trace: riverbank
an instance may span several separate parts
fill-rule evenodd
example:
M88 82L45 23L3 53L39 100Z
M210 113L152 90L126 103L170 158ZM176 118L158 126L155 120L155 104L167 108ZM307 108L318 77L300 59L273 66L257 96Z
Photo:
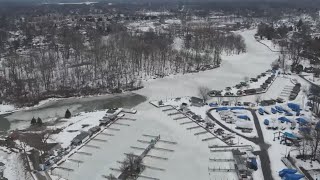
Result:
M141 95L129 92L115 95L94 96L78 98L72 98L56 99L42 103L37 106L14 112L12 114L4 116L0 116L0 127L4 127L0 130L4 131L16 129L22 129L27 128L30 124L30 122L33 117L37 118L39 117L45 122L53 121L58 118L64 117L65 112L68 108L72 113L72 114L76 114L81 112L85 112L97 110L101 110L110 108L117 107L131 108L147 100L147 98Z

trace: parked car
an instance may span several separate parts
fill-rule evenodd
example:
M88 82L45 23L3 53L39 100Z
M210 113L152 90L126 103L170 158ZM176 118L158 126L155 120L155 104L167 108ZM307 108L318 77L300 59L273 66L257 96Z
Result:
M243 86L241 84L237 84L235 87L238 89L239 89Z
M247 86L247 83L245 82L241 82L239 83L243 86Z
M252 78L251 77L250 82L257 82L259 80L256 78Z
M224 90L229 91L233 88L229 87L225 87L227 88Z
M223 95L227 96L231 96L234 95L234 94L230 92L227 92Z
M278 103L283 103L285 100L282 98L277 98L276 101Z
M238 90L236 94L238 95L242 95L243 91L242 93L242 90Z

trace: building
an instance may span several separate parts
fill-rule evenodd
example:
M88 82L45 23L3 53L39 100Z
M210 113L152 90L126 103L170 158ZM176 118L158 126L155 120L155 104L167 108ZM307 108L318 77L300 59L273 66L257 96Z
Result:
M96 133L102 129L98 126L96 126L91 128L88 130L88 131L90 135L92 135Z
M112 108L114 109L109 109L106 111L106 115L104 116L110 119L115 119L117 116L122 110L122 108Z
M191 106L202 107L204 104L204 100L200 98L195 97L191 97L189 101L191 104Z
M107 125L112 122L112 120L106 117L105 117L101 120L98 121L100 122L99 126L103 126Z
M82 132L75 137L71 142L71 145L75 145L76 146L80 144L88 139L89 139L89 135L91 135L87 132L84 131Z

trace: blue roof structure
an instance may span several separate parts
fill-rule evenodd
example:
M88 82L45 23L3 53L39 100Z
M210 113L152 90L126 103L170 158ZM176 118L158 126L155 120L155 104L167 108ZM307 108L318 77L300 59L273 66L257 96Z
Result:
M246 115L241 115L237 116L239 119L250 120L250 118Z
M286 138L295 140L299 138L298 137L291 133L285 132L284 135Z
M242 110L246 108L243 107L231 107L230 110Z
M230 108L226 107L220 107L216 109L216 112L228 110Z
M299 111L300 111L300 105L298 104L293 103L289 103L287 104L290 109L296 112Z
M209 103L210 108L211 107L215 107L219 105L216 103Z
M263 115L265 111L264 110L263 108L259 108L258 110L259 114Z
M285 117L281 117L277 119L282 122L287 122L291 123L291 119L290 121L289 119Z
M300 118L296 118L297 122L301 125L305 125L309 123L308 121L303 118L299 117Z
M284 169L280 171L279 172L279 176L282 177L283 177L287 174L294 174L298 171L295 169Z

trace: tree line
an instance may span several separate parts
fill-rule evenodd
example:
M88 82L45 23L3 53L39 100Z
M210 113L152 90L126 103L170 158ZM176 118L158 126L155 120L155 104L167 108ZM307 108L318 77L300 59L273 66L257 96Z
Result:
M126 24L120 22L104 23L98 20L89 21L79 16L65 17L45 16L37 17L29 16L22 18L6 17L2 16L0 20L2 24L0 34L0 54L2 58L0 76L0 96L2 100L25 104L32 104L49 97L62 97L103 93L109 93L120 92L124 90L134 90L142 87L142 80L154 77L162 77L170 74L195 72L204 67L218 67L221 61L221 54L238 54L246 51L246 47L242 37L229 32L221 32L207 26L192 27L185 25L170 28L165 32L156 32L151 30L147 32L140 32L130 31L126 28ZM177 50L172 47L174 39L178 36L183 39L185 49ZM175 33L177 28L181 30L180 34Z

